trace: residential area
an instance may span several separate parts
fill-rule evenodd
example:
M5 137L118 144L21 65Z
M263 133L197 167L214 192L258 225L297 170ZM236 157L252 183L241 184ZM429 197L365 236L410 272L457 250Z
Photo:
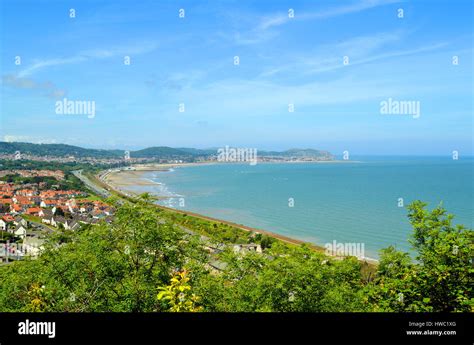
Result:
M96 224L103 220L111 223L114 210L111 206L105 203L98 198L83 191L75 190L63 190L51 189L44 182L32 183L15 183L0 181L0 262L7 262L11 260L21 259L25 256L37 256L49 235L55 231L64 230L74 231L80 229L83 224ZM52 176L59 180L65 177L62 172L54 171L43 171L41 176ZM17 175L24 176L39 176L34 172L24 171Z

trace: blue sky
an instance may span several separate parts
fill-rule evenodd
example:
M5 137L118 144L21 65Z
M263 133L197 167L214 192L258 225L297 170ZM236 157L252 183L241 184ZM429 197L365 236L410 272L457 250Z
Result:
M473 154L473 14L472 1L424 0L415 1L371 0L337 1L199 1L46 1L2 0L1 60L2 92L0 140L15 141L67 143L86 147L135 149L152 146L193 147L222 147L226 145L264 149L283 149L298 147L325 149L337 154L347 150L353 154L432 154L449 155L454 149L463 154ZM70 100L95 101L96 117L90 118L84 115L63 115L55 113L55 102L66 98ZM420 117L380 114L380 102L388 99L420 102ZM185 18L179 18L179 9L185 9ZM458 56L459 65L452 65L453 56ZM185 103L185 112L179 112L179 103ZM15 65L15 56L21 57L21 65ZM130 56L130 65L124 64L124 56ZM294 104L295 112L288 112L289 103ZM294 19L287 16L290 8L294 10ZM234 65L234 56L239 56L240 64ZM71 8L75 10L75 18L69 17ZM344 55L349 58L349 64L343 64ZM403 18L399 18L399 9L403 9Z

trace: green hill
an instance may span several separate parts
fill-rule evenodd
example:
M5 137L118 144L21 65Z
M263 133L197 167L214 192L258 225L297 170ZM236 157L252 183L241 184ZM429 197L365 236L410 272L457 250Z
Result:
M68 157L73 156L76 158L120 158L124 157L125 150L119 150L89 149L71 145L63 144L38 144L18 142L0 142L0 154L14 154L17 150L24 154L39 156ZM217 155L217 149L174 148L163 146L151 147L130 152L131 157L136 158L165 159L178 159L187 160L199 157L208 157ZM261 156L304 158L312 158L333 159L332 153L325 151L310 149L298 149L294 148L286 151L258 151L258 155Z
M37 144L17 142L0 142L0 154L13 154L17 151L19 151L23 154L27 154L41 156L51 156L64 157L73 156L77 158L89 157L100 158L115 158L122 157L124 151L116 150L111 150L89 149L79 147L65 144Z

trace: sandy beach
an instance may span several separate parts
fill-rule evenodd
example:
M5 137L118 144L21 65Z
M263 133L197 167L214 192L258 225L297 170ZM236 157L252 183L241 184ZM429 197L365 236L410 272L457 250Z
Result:
M216 163L177 163L175 164L152 164L134 165L131 170L125 169L106 171L98 175L100 180L114 189L132 194L136 194L136 193L131 186L147 186L160 185L158 183L143 177L147 172L156 171L154 172L167 171L173 168L188 166L194 166L214 164Z

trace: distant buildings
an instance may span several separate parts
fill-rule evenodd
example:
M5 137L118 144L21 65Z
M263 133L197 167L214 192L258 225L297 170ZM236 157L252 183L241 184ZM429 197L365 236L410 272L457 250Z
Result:
M2 177L8 175L19 175L23 177L34 177L38 176L47 177L53 177L57 179L58 180L63 180L64 178L64 172L60 170L2 170L4 171L0 171L0 177Z

